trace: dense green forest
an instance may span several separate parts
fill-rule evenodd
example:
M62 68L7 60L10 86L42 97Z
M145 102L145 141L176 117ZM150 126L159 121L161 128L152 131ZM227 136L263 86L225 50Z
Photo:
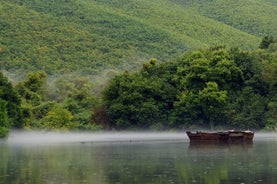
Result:
M277 120L276 89L276 65L277 47L276 38L272 37L277 35L277 3L271 0L216 1L146 0L115 1L101 0L59 0L55 1L35 0L0 0L0 84L0 118L0 136L6 136L11 128L40 129L88 130L105 129L160 129L206 127L211 128L231 127L236 128L275 129Z
M160 61L165 61L173 59L185 51L196 48L207 48L211 46L223 45L245 49L256 49L262 38L267 35L277 35L277 5L272 1L264 0L224 1L220 0L212 1L199 0L195 1L169 0L132 0L128 1L122 0L113 1L105 0L58 0L54 1L38 0L0 0L0 48L1 52L0 59L1 63L0 67L13 77L23 77L20 74L32 71L44 70L48 75L74 73L82 75L105 74L109 75L110 71L123 71L127 69L138 69L145 60L156 58Z
M166 129L174 127L185 128L194 128L198 127L207 128L230 128L275 129L277 121L277 92L277 63L276 52L271 54L263 50L259 50L251 52L233 48L228 50L226 47L213 47L205 50L197 50L186 52L173 62L168 62L157 65L155 59L149 60L138 73L130 73L126 72L113 78L104 92L103 101L110 119L111 126L121 128L159 128ZM266 47L268 38L261 43L260 47ZM275 51L277 46L275 42L271 47L275 46Z
M186 52L176 59L166 62L158 63L157 59L152 59L144 64L138 72L126 72L114 76L106 87L101 98L96 97L91 90L93 85L88 78L72 78L69 82L62 79L56 80L53 92L47 81L47 74L43 71L30 73L25 80L18 83L13 87L6 77L1 74L0 106L1 110L1 135L6 137L11 127L28 129L65 130L132 129L153 129L151 130L206 128L214 129L231 128L275 130L277 125L277 41L270 37L265 37L256 51L247 51L236 48L228 48L221 46L195 50Z

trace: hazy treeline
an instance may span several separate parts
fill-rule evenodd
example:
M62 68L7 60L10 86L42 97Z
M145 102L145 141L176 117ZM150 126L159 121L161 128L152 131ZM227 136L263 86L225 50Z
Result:
M1 80L0 93L1 101L0 105L1 111L1 135L5 136L10 128L40 129L44 129L48 130L52 129L67 130L85 130L97 129L101 127L94 124L91 119L92 111L99 103L99 99L94 96L92 90L92 83L87 77L67 78L66 80L62 78L58 78L50 85L47 81L47 74L43 71L29 73L29 74L25 80L18 82L14 87L1 72Z
M214 47L207 49L186 52L175 60L158 64L156 59L152 59L143 65L140 71L130 73L127 71L112 78L104 90L102 96L94 95L93 90L93 81L85 77L75 77L64 79L57 79L50 85L47 81L47 75L44 71L32 72L23 80L13 86L3 74L0 75L0 126L1 137L7 135L10 128L41 129L88 130L103 129L159 129L204 127L211 128L229 127L238 128L275 129L277 121L277 64L276 41L271 37L264 37L259 50L253 51L246 51L235 48L230 49L225 47Z

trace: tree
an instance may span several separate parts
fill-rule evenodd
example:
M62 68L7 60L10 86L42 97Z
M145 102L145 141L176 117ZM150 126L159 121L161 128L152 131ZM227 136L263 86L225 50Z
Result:
M89 127L93 122L89 121L91 120L92 111L94 107L98 104L98 102L96 98L90 94L89 94L87 90L83 89L84 90L77 91L72 94L73 95L64 100L63 104L62 102L64 108L68 110L73 115L72 122L73 122L77 125L76 128L79 127L80 129L84 129L85 127L89 128Z
M18 128L22 127L24 123L23 121L21 104L21 100L19 95L12 85L5 76L1 73L0 74L0 100L5 101L6 103L6 109L8 117L9 125L10 126Z
M201 113L201 106L199 100L198 95L190 91L183 91L174 103L174 110L171 118L173 121L172 125L176 127L180 127L184 126L186 127L197 126L203 126L203 122L200 117Z
M136 73L132 74L127 73L127 72L112 79L108 87L104 91L103 95L104 104L112 122L111 125L120 129L127 128L145 128L158 127L160 128L168 126L168 121L169 115L173 107L173 103L175 96L174 88L167 82L157 76L158 71L153 73L157 73L150 76L149 70L144 70L140 73ZM151 68L151 73L153 70Z
M110 122L111 124L107 110L103 105L99 105L101 106L97 106L93 108L93 111L91 117L91 122L95 123L97 125L102 127L106 129L110 129L112 128Z
M178 84L177 88L182 92L178 95L178 99L175 103L175 120L181 120L191 122L188 124L194 124L198 126L204 126L205 122L213 129L216 120L218 123L219 121L224 122L225 118L225 112L223 107L227 106L230 99L242 88L244 79L242 70L235 63L229 50L224 47L217 47L204 50L193 51L186 54L185 53L179 61L179 66L177 72L174 77Z
M77 78L71 78L67 81L58 80L56 84L57 84L57 88L56 92L58 93L56 100L61 103L64 108L70 111L73 116L72 121L76 126L76 128L85 129L89 129L90 127L95 128L93 125L95 123L91 121L91 118L93 109L97 104L98 106L99 100L93 95L92 88L92 83L88 78L84 77L81 77ZM58 95L62 95L60 96L58 98Z
M130 74L127 72L113 78L104 92L104 108L111 121L110 125L114 127L127 128L133 127L148 128L161 122L164 127L181 127L204 126L212 128L222 126L237 128L253 128L276 127L276 70L276 56L263 50L256 51L242 51L236 48L228 49L224 47L215 47L210 49L187 52L180 57L176 62L170 62L158 65L154 59L146 63L139 72ZM164 123L168 120L169 124Z
M223 116L225 112L225 107L227 104L227 92L225 91L220 91L218 88L218 87L217 83L213 82L208 82L207 85L207 87L200 91L199 92L199 100L204 114L209 121L210 128L213 129L214 127L215 119L220 120L224 119Z
M259 48L264 49L268 49L270 44L274 43L275 41L273 37L271 36L265 36L262 40L260 44Z
M60 106L61 105L56 104L42 119L39 120L41 128L46 129L71 129L73 125L72 125L71 121L73 117L71 113L67 110Z
M41 118L41 112L46 112L44 111L49 110L48 105L45 105L44 103L46 91L46 82L47 76L45 72L43 71L39 71L37 72L33 72L28 74L27 78L24 81L17 83L15 87L17 91L20 95L21 96L23 113L25 122L25 126L32 126L36 122L38 118ZM45 107L47 109L42 109Z
M176 78L179 83L178 89L183 90L188 90L196 92L205 88L207 82L216 82L219 88L225 90L234 89L239 90L243 82L243 75L242 71L236 64L230 54L230 51L223 47L210 48L212 49L204 50L194 51L188 54L183 55L184 58L180 59L180 63L177 72Z
M269 102L267 106L268 110L265 115L266 115L266 122L265 127L270 130L274 130L277 131L277 95L275 95L273 99L272 97L272 101Z
M43 101L45 94L46 81L47 77L46 73L43 71L39 71L37 72L29 73L27 78L25 81L19 82L16 86L16 88L20 95L29 103L33 105L38 105Z
M247 86L246 86L235 100L235 101L229 104L228 109L228 115L231 120L228 124L232 127L243 128L264 128L266 123L266 117L265 119L267 105L268 103L268 99L256 93L255 92L251 87Z
M0 99L0 138L6 137L7 136L9 132L10 124L8 118L8 116L6 106L7 105L6 101Z
M114 125L118 128L124 128L137 127L144 128L149 127L149 123L156 119L158 110L156 105L154 99L150 97L154 89L150 85L146 84L147 80L138 75L130 75L126 73L113 79L110 85L104 92L104 101L107 108L112 121Z

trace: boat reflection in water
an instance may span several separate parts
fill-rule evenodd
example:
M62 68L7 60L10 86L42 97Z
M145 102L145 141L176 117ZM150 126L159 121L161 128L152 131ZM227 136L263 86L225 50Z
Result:
M209 151L213 151L212 152L216 150L226 150L226 149L232 152L235 152L249 150L253 148L253 142L243 143L231 143L225 144L227 143L222 143L204 142L190 142L189 147L188 147L190 151L205 151L206 154L208 150Z
M203 132L199 131L193 132L188 131L186 132L190 140L190 142L199 143L220 143L224 144L241 143L253 143L254 132L250 131L242 131L228 130L230 131L216 132Z

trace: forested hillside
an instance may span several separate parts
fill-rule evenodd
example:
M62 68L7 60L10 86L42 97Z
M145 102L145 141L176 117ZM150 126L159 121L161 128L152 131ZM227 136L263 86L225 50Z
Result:
M196 1L192 1L172 0L177 3L185 7L189 6L203 16L208 17L212 19L228 25L242 31L258 37L268 35L276 35L277 32L275 28L273 28L277 26L277 21L275 21L277 18L277 5L276 1L270 0L266 0L256 1L248 0L226 1L222 0L208 1L202 0ZM186 3L188 2L195 2L193 3ZM273 26L267 26L271 24Z
M107 129L145 129L156 130L206 128L217 129L231 128L242 129L250 129L277 130L277 40L270 37L265 37L259 46L261 48L253 51L247 51L236 48L216 47L187 51L176 59L158 64L157 59L152 59L148 62L137 72L126 72L112 77L105 89L101 98L96 96L90 91L93 81L86 77L73 77L66 80L61 79L55 80L55 88L50 87L47 74L43 71L29 73L27 77L13 87L6 77L0 73L0 137L6 137L11 127L15 128L57 130L84 130Z
M19 72L42 70L51 75L69 73L76 73L88 75L99 73L104 69L115 70L135 69L140 67L141 63L153 57L161 61L170 60L185 51L195 48L206 48L210 46L221 45L239 47L245 49L255 49L265 35L277 35L277 4L270 0L251 1L206 1L156 0L152 1L144 0L117 1L103 0L59 0L55 1L35 0L0 0L0 53L1 69L6 70L10 73Z
M236 1L210 0L115 0L8 0L0 0L0 137L7 136L10 128L42 129L52 130L139 129L177 129L201 127L210 128L243 128L277 130L277 28L277 3L272 0L240 0Z

